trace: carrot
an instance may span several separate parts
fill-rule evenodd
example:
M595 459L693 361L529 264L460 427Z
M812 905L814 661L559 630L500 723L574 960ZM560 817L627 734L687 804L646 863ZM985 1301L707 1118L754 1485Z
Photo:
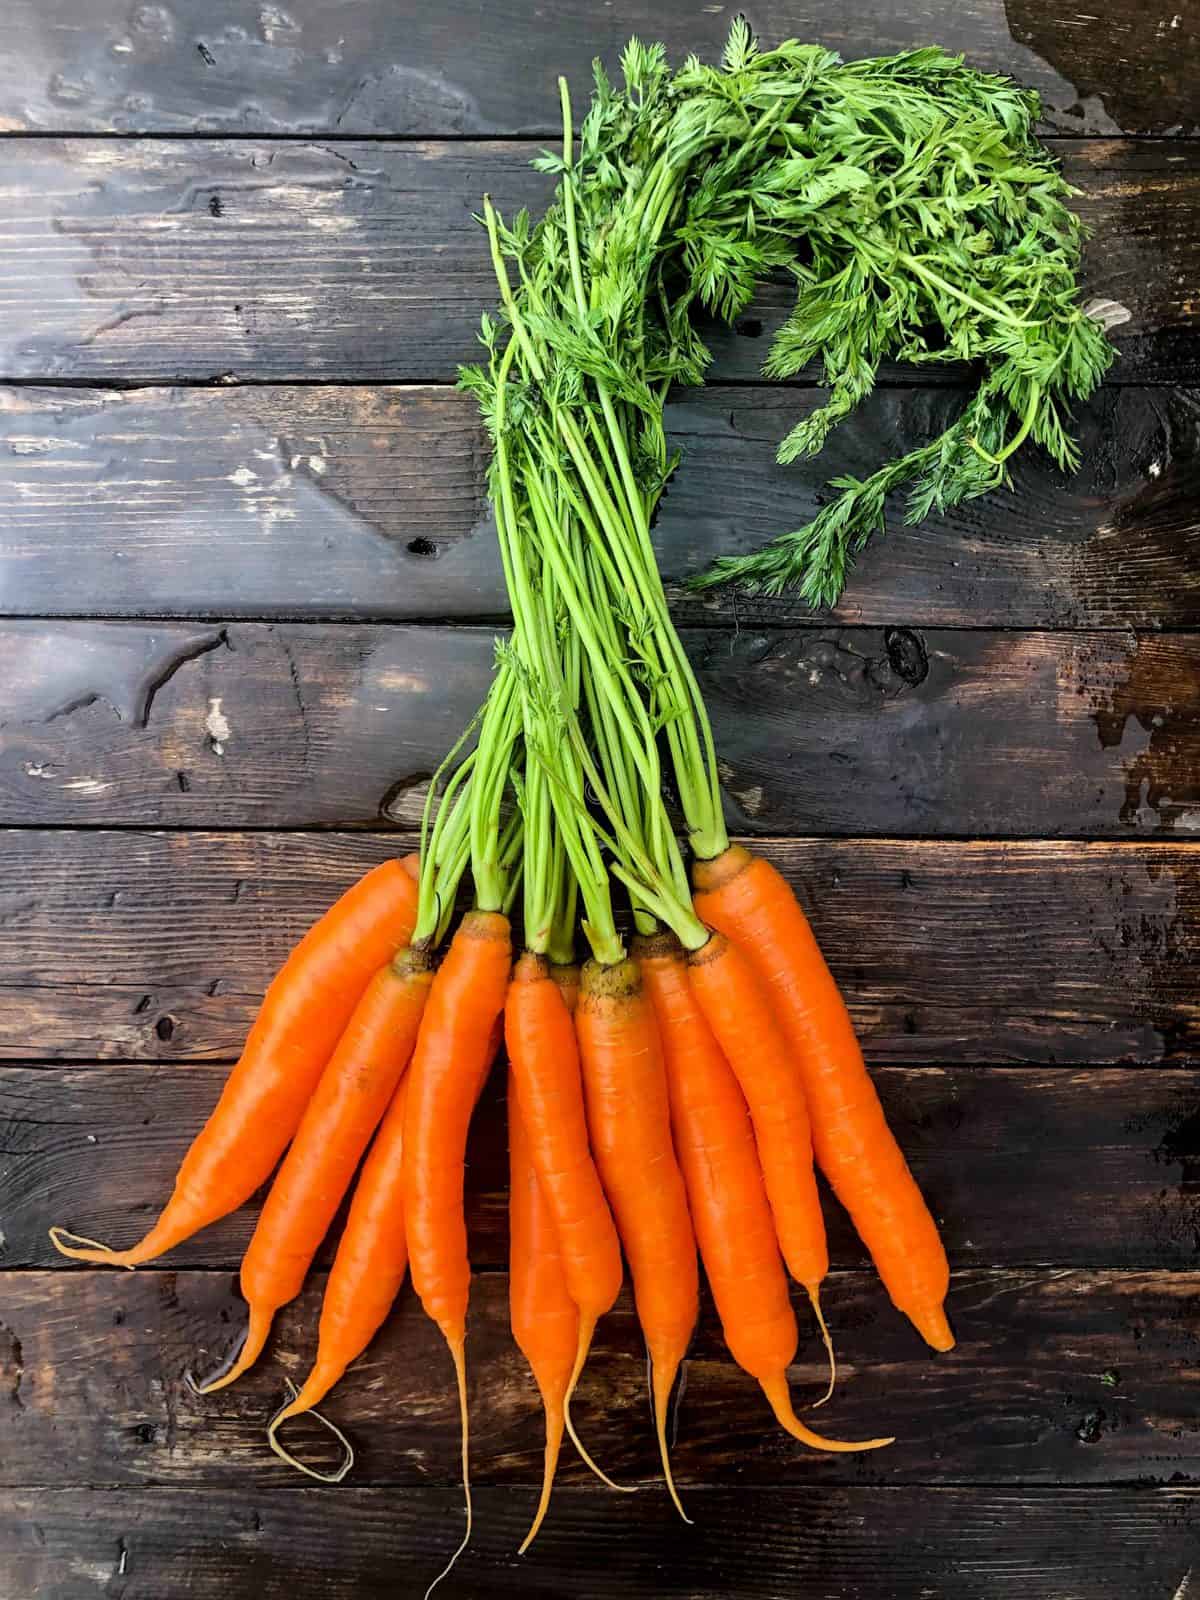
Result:
M886 1438L853 1443L830 1440L811 1431L794 1416L786 1373L796 1354L798 1335L747 1105L734 1075L696 1001L682 948L673 933L634 939L633 950L658 1021L667 1076L675 1150L684 1176L695 1233L727 1343L736 1362L759 1381L779 1421L790 1434L816 1449L835 1451L874 1449L893 1442Z
M509 921L502 912L476 910L464 915L431 989L410 1071L404 1133L405 1149L401 1183L412 1280L425 1310L444 1335L454 1361L461 1420L461 1448L466 1514L465 1536L445 1570L449 1570L470 1539L472 1525L465 1356L466 1318L470 1276L463 1208L464 1157L471 1114L491 1062L496 1028L503 1008L511 963Z
M583 968L576 1023L583 1070L588 1123L595 1157L632 1273L636 1306L650 1356L655 1428L667 1486L679 1514L687 1521L671 1473L666 1437L667 1405L698 1314L698 1273L695 1244L682 1176L672 1147L666 1077L654 1014L635 963L627 959L606 966L590 959Z
M254 1363L266 1342L277 1309L295 1298L370 1140L411 1057L433 978L428 952L406 948L375 974L358 1004L318 1084L294 1140L273 1183L241 1267L241 1286L249 1307L249 1327L243 1348L230 1370L202 1387L200 1393L211 1393L232 1383Z
M516 963L505 1006L505 1033L514 1087L526 1133L526 1144L555 1227L569 1292L579 1310L578 1347L567 1395L569 1428L569 1400L583 1367L598 1319L615 1303L622 1281L620 1242L589 1145L579 1054L572 1018L546 958L528 952Z
M508 1084L508 1114L510 1169L509 1221L510 1229L510 1320L515 1341L527 1359L542 1398L546 1429L542 1491L534 1518L518 1553L524 1554L538 1532L548 1508L565 1425L565 1405L579 1341L580 1312L570 1293L555 1220L540 1183L518 1098L515 1076L510 1068Z
M277 1431L286 1420L318 1405L372 1340L389 1313L407 1272L407 1257L400 1189L403 1154L403 1130L408 1081L406 1076L400 1082L373 1141L356 1186L348 1218L328 1277L320 1318L318 1348L313 1368L301 1389L273 1419L268 1430L268 1439L275 1453L302 1472L325 1481L340 1481L354 1460L351 1452L337 1474L320 1474L297 1460L278 1441Z
M801 1074L811 1116L816 1158L871 1254L890 1297L934 1349L949 1350L955 1342L943 1306L949 1283L948 1263L936 1225L887 1124L844 1003L803 912L783 877L766 861L735 844L717 858L694 866L695 906L702 919L738 943L768 986Z
M576 1012L579 998L581 975L579 965L575 962L558 962L550 960L549 976L558 988L568 1012L573 1019Z
M741 951L721 934L713 933L702 947L687 954L689 983L703 1016L736 1076L752 1118L761 1167L783 1257L793 1277L805 1287L829 1354L831 1389L835 1373L833 1350L820 1307L820 1286L829 1268L824 1221L814 1172L811 1134L803 1087L771 1009L766 990Z
M351 887L304 936L270 985L240 1059L227 1080L217 1105L183 1159L169 1202L145 1238L126 1250L115 1250L56 1227L49 1234L58 1251L74 1260L131 1267L155 1258L245 1202L268 1177L296 1131L318 1081L373 972L408 941L417 911L416 856L381 863Z

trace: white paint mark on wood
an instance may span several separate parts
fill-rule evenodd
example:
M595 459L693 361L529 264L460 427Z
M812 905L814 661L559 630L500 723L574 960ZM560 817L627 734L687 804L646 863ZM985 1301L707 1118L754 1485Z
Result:
M23 765L23 770L26 776L35 779L50 780L53 776L54 768L48 763L25 761Z
M205 721L205 728L214 754L220 756L225 753L225 746L231 735L231 725L222 710L222 697L211 697L208 704L208 711Z
M1191 1580L1194 1568L1189 1568L1182 1579L1171 1600L1186 1600L1191 1591Z
M65 781L61 786L66 790L88 795L97 795L105 792L113 786L110 782L102 781L90 776L85 776Z
M239 487L246 488L258 481L258 474L247 466L241 465L233 472L227 475L227 480Z

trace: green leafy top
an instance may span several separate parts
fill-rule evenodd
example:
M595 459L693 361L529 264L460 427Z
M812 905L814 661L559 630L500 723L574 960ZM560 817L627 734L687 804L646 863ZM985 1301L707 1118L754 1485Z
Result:
M783 379L818 361L829 393L781 442L782 462L817 453L834 427L871 392L881 361L978 363L980 380L960 415L941 436L864 479L835 479L835 494L814 521L752 554L724 559L696 581L699 586L731 580L774 594L795 587L815 606L836 602L853 555L881 525L887 495L906 489L911 521L1006 484L1008 457L1031 438L1065 470L1078 465L1067 409L1095 387L1114 356L1101 327L1076 304L1081 226L1066 204L1072 191L1034 135L1038 97L932 47L848 64L823 47L791 41L763 52L739 17L718 68L690 58L672 75L661 46L631 41L622 57L623 88L613 88L599 64L576 155L543 155L536 164L561 178L554 202L536 225L522 213L500 229L500 249L515 271L522 323L540 351L538 376L523 361L506 412L514 428L565 404L596 414L601 387L620 412L638 490L651 512L674 465L665 448L661 411L671 383L700 384L711 357L693 323L697 306L729 321L743 310L764 275L785 273L796 283L795 307L774 338L763 370ZM463 373L488 415L492 385L486 368ZM482 337L491 351L507 336L508 316L485 320ZM579 244L575 266L567 240L571 225Z

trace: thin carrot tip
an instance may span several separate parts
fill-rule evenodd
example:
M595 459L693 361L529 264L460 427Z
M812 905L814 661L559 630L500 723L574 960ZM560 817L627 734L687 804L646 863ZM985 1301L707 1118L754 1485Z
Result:
M666 1433L667 1407L674 1378L674 1371L670 1381L664 1384L660 1380L658 1372L654 1371L652 1377L652 1388L655 1428L666 1486L674 1507L685 1524L692 1526L692 1519L685 1513L671 1470Z
M820 1305L819 1287L806 1284L806 1288L825 1348L829 1364L829 1380L827 1390L820 1400L816 1401L812 1409L816 1409L824 1405L833 1395L837 1381L837 1361L833 1342Z
M48 1229L48 1237L58 1252L67 1258L91 1263L119 1265L133 1271L136 1264L124 1258L129 1252L115 1250L106 1244L75 1233L55 1224Z
M427 1600L437 1586L447 1577L470 1542L473 1525L473 1514L469 1470L469 1439L464 1340L461 1335L456 1339L446 1338L454 1361L461 1420L461 1458L465 1505L466 1525L462 1539L443 1569L434 1578L426 1590L423 1600Z

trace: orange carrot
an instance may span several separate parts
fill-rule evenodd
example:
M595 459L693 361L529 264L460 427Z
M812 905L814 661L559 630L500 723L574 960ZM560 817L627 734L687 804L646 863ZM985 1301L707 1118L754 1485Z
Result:
M328 1278L320 1318L318 1348L313 1368L298 1394L273 1419L267 1435L276 1454L300 1470L323 1481L339 1481L353 1462L350 1454L337 1474L321 1474L299 1462L280 1443L276 1434L283 1422L318 1405L357 1357L363 1353L387 1317L408 1269L400 1187L403 1156L403 1129L408 1081L406 1076L400 1082L373 1141L357 1183L346 1225Z
M131 1267L155 1258L245 1202L268 1177L296 1131L323 1070L375 970L409 940L417 911L416 856L381 863L350 888L303 937L271 984L240 1059L227 1080L217 1106L185 1155L169 1202L148 1234L135 1246L118 1251L55 1227L49 1235L61 1253L75 1260Z
M666 1438L666 1418L670 1393L693 1330L698 1310L698 1267L684 1184L672 1147L666 1077L654 1014L635 963L627 959L605 967L590 959L583 969L576 1023L583 1070L588 1123L596 1160L632 1273L636 1306L649 1352L656 1433L668 1489L681 1516L686 1520L671 1474Z
M569 1292L565 1264L560 1250L556 1223L538 1177L516 1091L515 1075L509 1070L508 1111L510 1166L509 1224L510 1228L510 1318L514 1339L528 1361L542 1399L545 1416L545 1442L543 1484L535 1516L518 1553L523 1555L537 1534L548 1508L565 1425L565 1404L579 1341L580 1312Z
M830 1440L811 1431L794 1416L785 1372L796 1354L798 1335L750 1118L739 1084L702 1013L690 984L683 949L673 934L635 939L633 949L659 1023L668 1083L675 1149L685 1180L693 1225L727 1343L736 1361L760 1383L778 1419L788 1432L816 1449L838 1451L876 1448L891 1442L886 1438L853 1443Z
M579 1378L598 1319L615 1303L622 1281L620 1243L590 1149L578 1048L573 1020L545 957L526 952L516 963L505 1006L505 1036L530 1156L555 1225L569 1292L579 1311L579 1342L569 1395Z
M573 962L557 962L551 961L549 971L551 979L559 989L569 1014L574 1018L579 998L581 976L579 965Z
M265 1343L276 1311L298 1295L314 1256L353 1177L360 1160L410 1060L433 978L428 953L405 948L375 974L358 1004L318 1084L294 1140L273 1183L242 1264L241 1285L250 1310L247 1338L232 1368L200 1389L207 1394L231 1384L255 1362Z
M688 978L700 1010L738 1080L752 1119L763 1177L782 1254L793 1277L806 1289L830 1356L831 1385L835 1369L831 1344L820 1308L820 1286L829 1268L825 1229L813 1165L812 1143L803 1087L774 1016L764 987L742 952L721 934L713 933L701 949L688 953Z
M871 1254L890 1297L934 1349L947 1350L955 1343L943 1307L950 1273L937 1228L885 1119L844 1003L803 912L783 877L767 862L735 844L713 861L697 863L694 872L696 910L704 921L738 943L767 984L800 1071L811 1116L816 1158Z
M442 1331L453 1358L460 1406L462 1466L466 1504L466 1530L446 1572L470 1539L472 1522L465 1356L466 1321L470 1276L463 1208L464 1159L470 1117L490 1064L512 964L508 918L499 912L475 910L464 916L432 987L411 1067L405 1120L402 1192L412 1280L426 1312Z

